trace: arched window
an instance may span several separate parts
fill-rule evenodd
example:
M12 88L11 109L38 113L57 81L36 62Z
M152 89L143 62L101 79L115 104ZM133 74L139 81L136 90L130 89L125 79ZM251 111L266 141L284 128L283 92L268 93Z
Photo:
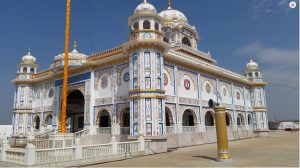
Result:
M155 24L155 30L159 30L159 25L156 21Z
M34 68L30 68L30 73L34 73Z
M255 77L259 77L259 73L257 72L255 72Z
M150 23L148 20L145 20L143 23L143 29L150 29L151 28Z
M194 126L195 124L194 120L195 122L195 120L193 112L190 110L185 110L183 115L182 118L182 125L185 126Z
M214 126L214 118L212 112L207 112L205 115L205 126Z
M229 113L226 113L226 125L228 126L232 125L232 121L231 117Z
M27 67L23 67L23 73L27 73Z
M186 37L185 36L182 40L182 44L186 45L190 47L191 47L191 43L189 39Z
M248 73L248 77L252 77L252 73Z
M252 123L251 114L248 114L248 125L251 125Z
M237 119L237 125L244 125L244 118L242 114L238 114Z
M133 26L134 30L138 30L139 28L139 23L137 22L135 22Z

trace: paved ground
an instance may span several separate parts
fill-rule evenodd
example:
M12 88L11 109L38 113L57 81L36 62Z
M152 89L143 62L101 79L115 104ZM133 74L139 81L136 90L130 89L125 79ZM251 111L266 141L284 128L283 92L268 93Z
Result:
M216 144L209 144L190 147L182 148L166 153L147 156L131 159L100 164L89 166L100 167L240 167L244 166L249 167L257 166L266 167L264 166L273 167L299 167L299 132L271 131L268 137L262 137L250 139L234 141L230 141L230 146L232 161L231 163L222 163L213 161L216 155Z

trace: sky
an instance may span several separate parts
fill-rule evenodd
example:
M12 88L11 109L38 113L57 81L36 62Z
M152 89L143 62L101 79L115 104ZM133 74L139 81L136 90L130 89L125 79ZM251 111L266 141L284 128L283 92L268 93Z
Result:
M195 26L201 38L198 44L198 48L205 52L209 51L218 62L218 65L240 74L251 57L259 64L266 81L270 84L266 88L268 115L270 121L274 118L288 120L299 118L299 19L299 1L296 0L297 7L293 9L289 7L290 0L172 0L172 7L181 11L187 16L190 24ZM10 124L13 104L14 85L10 82L16 75L18 64L29 49L36 58L41 70L48 69L54 57L64 51L65 9L65 1L61 0L0 0L0 49L1 55L0 78L0 124ZM127 19L132 15L135 7L144 0L72 0L71 11L71 23L70 38L72 42L76 39L79 52L89 54L105 50L121 44L127 41L128 30ZM148 0L159 11L167 8L167 0Z

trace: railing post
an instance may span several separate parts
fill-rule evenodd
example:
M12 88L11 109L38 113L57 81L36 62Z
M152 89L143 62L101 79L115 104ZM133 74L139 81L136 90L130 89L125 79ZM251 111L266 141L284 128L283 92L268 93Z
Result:
M96 135L97 133L97 127L95 125L91 125L89 129L89 135Z
M78 137L75 141L75 159L82 159L82 153L83 149L82 151L82 145L80 144L80 140Z
M1 147L0 157L0 161L6 161L6 151L9 147L9 144L7 139L6 137L3 141L3 145Z
M118 142L117 142L115 137L113 134L111 142L112 146L112 154L117 154Z
M27 145L25 149L26 149L25 152L25 163L28 167L29 166L35 165L35 158L36 148L34 144L33 143L35 139L35 138L31 133L27 138Z
M145 140L142 134L141 133L138 139L139 144L139 148L138 151L145 151Z

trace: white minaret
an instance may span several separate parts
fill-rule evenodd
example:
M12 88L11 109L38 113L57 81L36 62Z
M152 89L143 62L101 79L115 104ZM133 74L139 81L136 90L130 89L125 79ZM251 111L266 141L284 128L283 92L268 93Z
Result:
M130 66L130 110L130 129L131 127L130 133L132 136L140 134L147 136L160 136L165 134L165 117L164 102L165 96L162 83L163 54L168 49L168 45L163 40L163 34L161 30L162 24L162 18L158 15L154 6L144 0L144 2L137 6L134 12L134 15L129 17L128 22L130 28L129 37L129 41L125 46L125 50L129 56Z
M39 67L36 63L36 57L32 56L30 51L30 49L26 55L22 57L22 62L18 65L18 69L16 79L12 81L15 85L15 89L16 87L15 93L13 109L13 134L26 134L27 130L28 129L32 126L31 115L32 111L33 93L33 86L31 82L31 79L33 75L37 73Z
M248 62L246 66L243 73L244 73L245 77L247 77L249 81L253 82L253 86L251 89L251 102L252 108L254 113L255 129L260 130L264 130L268 129L267 109L266 104L265 87L267 84L264 80L263 74L262 74L261 70L256 62L251 59L250 58L249 64Z

